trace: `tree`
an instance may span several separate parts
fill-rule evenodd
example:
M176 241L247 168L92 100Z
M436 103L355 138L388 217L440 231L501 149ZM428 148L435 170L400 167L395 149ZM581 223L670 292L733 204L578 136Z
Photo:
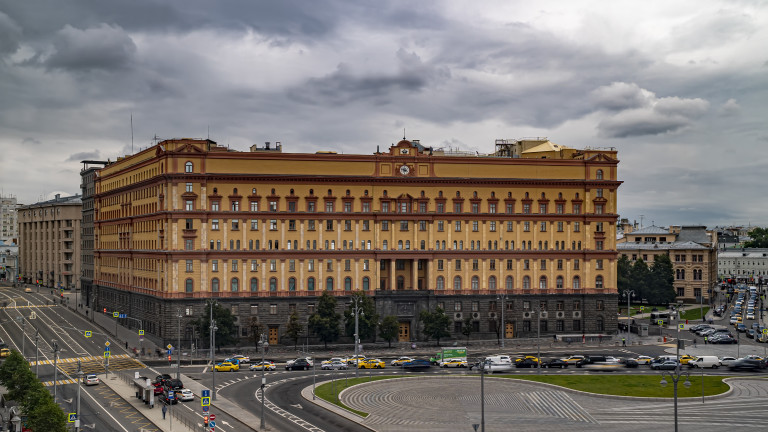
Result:
M217 302L213 306L213 317L217 327L216 334L216 342L217 346L222 346L233 345L237 340L238 336L236 333L235 319L230 310L225 308ZM207 300L205 309L199 318L192 323L196 328L202 338L210 337L210 314L211 300Z
M375 337L376 326L378 321L378 317L372 297L368 296L362 291L357 291L351 295L353 300L348 309L344 311L345 329L345 335L353 337L355 328L354 305L354 298L359 299L358 304L361 308L362 312L358 318L358 324L359 338L362 340L366 339L371 340Z
M297 346L298 340L302 334L303 328L299 321L298 313L294 310L291 314L288 321L286 331L286 335L294 341L294 350Z
M469 343L469 338L473 330L473 325L472 318L468 317L464 319L462 329L462 334L467 337L467 343Z
M749 232L749 236L753 239L752 240L745 242L744 246L748 248L768 248L768 228L764 228L756 227Z
M622 255L617 262L617 284L618 292L621 293L626 290L630 289L631 283L631 277L632 265L626 255ZM640 292L635 294L639 296Z
M449 328L451 320L445 313L442 308L437 307L433 313L427 310L423 310L420 312L419 319L422 323L424 328L424 332L427 341L431 337L436 339L438 346L440 345L440 340L441 338L450 336Z
M648 284L650 280L649 277L650 272L646 263L640 257L634 264L630 272L630 281L629 286L631 290L634 290L636 296L640 299L646 298L650 301L648 297Z
M395 339L398 335L399 329L399 322L396 316L393 315L389 315L384 317L379 328L379 336L388 342L388 347L392 348L391 347L391 341Z
M649 274L648 291L648 298L651 303L658 304L669 304L675 300L676 294L674 287L674 272L672 263L668 254L664 254L654 257L654 263Z
M341 315L335 312L337 300L326 291L321 296L318 302L317 311L310 316L309 321L309 327L324 343L326 350L328 342L336 341L340 335L340 325Z
M261 337L264 331L264 327L259 321L258 316L252 316L249 323L251 337L255 347L258 347L259 342L261 341Z

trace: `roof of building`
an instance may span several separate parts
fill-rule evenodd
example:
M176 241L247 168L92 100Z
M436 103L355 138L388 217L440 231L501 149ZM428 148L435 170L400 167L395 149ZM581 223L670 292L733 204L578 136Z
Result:
M618 251L625 250L688 250L692 249L699 250L708 250L709 248L695 242L645 242L641 243L631 242L626 242L622 243L617 243L616 246Z
M560 151L565 149L569 149L569 147L553 143L551 141L547 141L543 143L532 148L522 152L523 153L534 153L543 152Z
M718 250L718 258L764 258L768 256L768 249L762 248L748 248L744 249L738 249Z
M62 197L58 195L53 199L39 202L27 205L21 207L22 209L36 207L55 205L65 205L82 204L82 198L79 194L77 195Z
M677 241L689 241L699 243L710 243L713 241L707 233L706 227L702 226L682 226L680 232L677 237Z
M663 235L667 235L671 234L669 230L663 227L656 226L652 224L651 226L643 227L625 234L623 235L628 236L638 234L650 234Z

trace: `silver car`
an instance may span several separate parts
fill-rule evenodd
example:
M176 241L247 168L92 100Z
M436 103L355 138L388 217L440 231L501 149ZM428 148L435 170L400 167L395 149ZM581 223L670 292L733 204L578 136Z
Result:
M334 362L323 364L321 365L321 369L326 370L344 370L348 369L348 365L346 363L339 361L332 361Z

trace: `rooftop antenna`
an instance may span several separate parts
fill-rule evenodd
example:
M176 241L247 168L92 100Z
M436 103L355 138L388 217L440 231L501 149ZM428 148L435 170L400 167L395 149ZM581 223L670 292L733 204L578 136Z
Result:
M404 129L403 140L407 139L406 138L405 127Z
M642 229L643 225L643 221L644 215L641 214L640 217L641 221L640 222L640 226Z
M134 135L133 128L132 115L132 111L130 117L131 134L132 150L132 154L134 150Z
M210 127L208 124L207 129L207 139L210 139Z

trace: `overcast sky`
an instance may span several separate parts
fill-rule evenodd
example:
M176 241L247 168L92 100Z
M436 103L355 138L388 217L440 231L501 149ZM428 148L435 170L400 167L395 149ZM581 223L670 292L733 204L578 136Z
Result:
M768 129L768 1L573 1L336 1L0 0L0 188L27 205L53 193L78 194L82 159L113 159L131 152L131 114L135 151L151 144L153 137L207 137L241 151L255 143L282 141L286 152L314 152L318 150L370 154L406 136L429 146L493 152L495 139L541 136L570 147L615 147L619 150L620 215L645 224L768 225Z

